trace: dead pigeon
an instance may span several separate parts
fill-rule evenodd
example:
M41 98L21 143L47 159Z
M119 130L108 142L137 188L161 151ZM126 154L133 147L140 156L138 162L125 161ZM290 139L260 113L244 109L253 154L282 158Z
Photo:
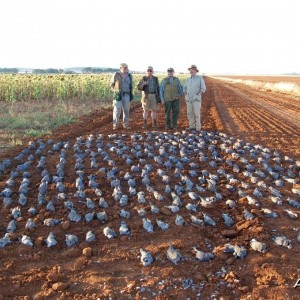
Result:
M96 214L98 220L102 223L106 223L108 220L108 219L107 215L105 211L101 212L98 212L97 215Z
M104 235L109 239L111 239L115 237L115 233L111 228L107 227L106 226L103 230Z
M172 244L171 244L168 249L167 252L167 257L172 263L176 265L181 259L182 257L180 252L178 251L180 250L175 250Z
M153 226L151 222L152 221L146 218L143 218L143 227L148 233L152 233L153 231Z
M193 251L194 250L196 254L196 258L200 261L202 262L206 262L210 260L214 259L214 255L212 253L208 252L204 252L197 249L195 248L197 247L193 247Z
M216 224L214 220L209 216L207 214L203 213L203 219L205 224L210 226L214 226L212 227L216 226Z
M267 251L267 247L265 243L260 242L253 238L254 239L251 239L250 243L250 247L254 250L259 252L264 253Z
M198 218L199 217L193 216L195 215L190 215L190 220L191 218L192 223L197 225L204 226L205 224L203 220Z
M4 248L5 246L11 242L10 239L9 235L10 234L6 233L3 238L0 239L0 248Z
M294 219L298 218L298 214L289 209L284 209L287 215L288 216L293 219Z
M78 243L79 241L76 235L68 234L66 234L66 241L65 239L67 247L70 247Z
M233 254L235 258L239 258L241 259L247 256L247 249L246 251L245 247L236 245L226 244L225 243L225 247L224 252L227 253L233 253Z
M121 225L119 229L120 236L121 235L130 235L130 231L127 225L124 221L121 221Z
M21 242L23 244L29 246L33 246L33 242L32 242L30 237L26 235L22 235Z
M182 216L177 214L176 216L175 223L176 225L181 226L182 226L186 224L186 222Z
M156 220L158 227L162 230L167 230L169 228L169 224L166 223L160 220Z
M234 225L235 223L233 219L227 214L226 213L222 213L222 216L224 220L224 224L228 227L230 227Z
M48 249L49 248L53 246L57 245L57 241L56 240L53 232L50 232L48 236L45 241L47 245Z
M272 239L276 245L282 246L287 248L290 249L292 248L292 245L291 240L287 239L287 237L286 237L282 235L283 236L280 236L272 237Z
M95 240L96 238L95 234L92 233L92 231L88 231L86 234L86 239L84 239L88 242L91 242Z
M141 257L140 259L143 266L149 266L153 261L153 259L150 253L146 251L141 248L140 251Z

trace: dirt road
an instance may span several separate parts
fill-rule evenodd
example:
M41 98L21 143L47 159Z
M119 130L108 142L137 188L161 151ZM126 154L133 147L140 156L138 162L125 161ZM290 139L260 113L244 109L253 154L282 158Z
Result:
M0 193L5 189L12 170L16 170L31 155L29 186L26 204L18 204L23 172L19 172L11 188L12 203L6 207L2 196L0 206L0 239L6 233L8 223L14 219L11 209L20 206L21 216L15 216L16 230L9 234L11 242L0 249L0 299L184 299L287 299L300 299L300 290L293 287L300 275L299 271L299 208L291 206L287 200L290 197L300 202L299 195L292 192L292 188L299 188L299 184L293 184L285 179L299 180L299 169L294 160L280 158L276 152L263 149L268 146L294 158L299 158L299 101L280 94L268 93L218 81L212 78L206 78L207 88L202 107L202 123L204 132L199 135L182 132L187 126L185 103L181 104L180 132L164 131L163 107L158 114L160 128L155 132L142 130L142 110L139 104L133 104L131 112L131 130L121 129L112 136L112 110L97 111L93 114L80 118L76 123L59 128L50 136L44 136L43 141L63 142L56 150L50 142L38 155L33 148L22 159L13 159L25 147L13 149L1 155L0 159L12 158L12 165L1 174ZM137 195L129 196L129 202L123 206L113 197L111 172L115 166L123 193L128 195L128 182L123 178L128 172L137 183L136 189L145 193L145 200L138 202ZM44 168L52 177L62 181L65 188L65 201L58 196L57 184L50 180L46 194L47 207L51 200L55 210L47 209L45 204L38 204L38 190L42 180L41 168L37 167L42 156L46 157ZM159 172L165 172L171 189L186 188L180 196L182 203L179 213L185 220L183 227L175 224L176 215L164 206L174 203ZM94 209L88 208L85 201L76 195L76 164L82 165L84 193L95 205ZM95 176L108 207L99 207L99 196L89 185L89 175ZM230 252L224 252L224 246L228 243L244 247L248 254L243 258L236 257ZM213 251L215 259L205 262L198 261L193 250L194 246L203 251ZM183 257L176 265L167 258L167 250L171 242ZM142 267L140 260L140 247L152 253L154 260L150 266ZM215 221L215 225L197 225L191 221L191 215L204 219L204 212ZM274 244L272 237L282 235L291 240L292 249ZM254 238L266 244L267 252L263 253L252 250L249 242ZM265 167L266 161L279 175L283 185L277 186L275 180ZM143 176L141 171L146 165L152 167L149 172L150 186L146 187L142 182ZM154 224L154 233L148 233L143 227L142 214ZM275 188L280 194L284 205L278 205L271 201L271 193ZM76 235L79 240L74 246L66 247L66 234ZM119 235L120 220L125 220L131 235ZM193 202L189 190L199 194L211 203ZM45 239L53 231L58 244L48 248ZM110 240L102 233L107 225L116 232L116 237ZM81 221L69 220L71 211L67 205L74 205L75 212L81 216ZM208 189L209 178L204 169L215 181L219 199L215 198L217 192ZM169 224L169 230L161 231L156 224L157 218ZM95 217L96 213L106 211L108 220L103 224ZM235 224L228 227L224 224L223 213L230 215ZM261 208L270 209L279 216L273 218L267 218ZM21 244L22 235L30 236L33 247ZM130 212L130 219L121 219L119 214L122 207ZM95 241L88 243L85 239L87 231L92 231L96 237ZM285 209L290 209L298 215L295 219L288 216ZM177 165L181 175L175 177L175 162L179 160L183 161ZM244 216L245 208L254 215L248 221ZM29 218L36 224L34 228L25 228ZM58 167L63 169L63 179L56 178ZM158 200L154 194L153 189L164 196L164 200ZM195 211L187 210L187 204L197 204ZM27 210L34 206L38 211L32 216ZM156 205L160 213L153 213L150 203ZM91 221L85 219L86 213L95 213ZM162 161L153 158L149 153L162 156ZM95 169L91 165L93 156L98 164ZM225 200L231 200L235 207L229 207ZM56 225L46 223L55 218ZM248 168L254 168L249 176ZM229 135L219 134L218 130Z

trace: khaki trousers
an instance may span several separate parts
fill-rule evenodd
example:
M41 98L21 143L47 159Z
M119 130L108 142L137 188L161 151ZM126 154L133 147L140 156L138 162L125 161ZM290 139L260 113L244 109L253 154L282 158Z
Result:
M198 101L186 101L187 109L187 115L189 123L189 128L191 128L195 129L199 131L201 130L201 106L202 100Z

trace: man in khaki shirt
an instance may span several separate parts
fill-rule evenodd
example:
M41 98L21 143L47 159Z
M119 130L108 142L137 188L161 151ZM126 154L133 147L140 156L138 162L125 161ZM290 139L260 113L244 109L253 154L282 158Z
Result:
M206 90L205 82L202 76L196 75L199 71L196 65L192 65L189 69L191 77L186 80L183 87L187 109L187 115L189 123L189 127L188 130L192 130L201 131L201 106L202 100L201 96Z

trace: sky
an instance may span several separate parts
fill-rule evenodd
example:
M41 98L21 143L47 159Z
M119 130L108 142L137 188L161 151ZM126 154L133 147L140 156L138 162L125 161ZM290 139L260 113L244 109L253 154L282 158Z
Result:
M136 1L126 0L0 0L0 67L49 68L90 67L117 67L123 62L128 64L130 70L146 70L150 64L157 71L164 71L171 66L178 72L186 72L190 64L196 64L202 73L219 74L231 73L238 74L279 74L300 71L300 0L204 0L188 0L184 1L166 0Z

